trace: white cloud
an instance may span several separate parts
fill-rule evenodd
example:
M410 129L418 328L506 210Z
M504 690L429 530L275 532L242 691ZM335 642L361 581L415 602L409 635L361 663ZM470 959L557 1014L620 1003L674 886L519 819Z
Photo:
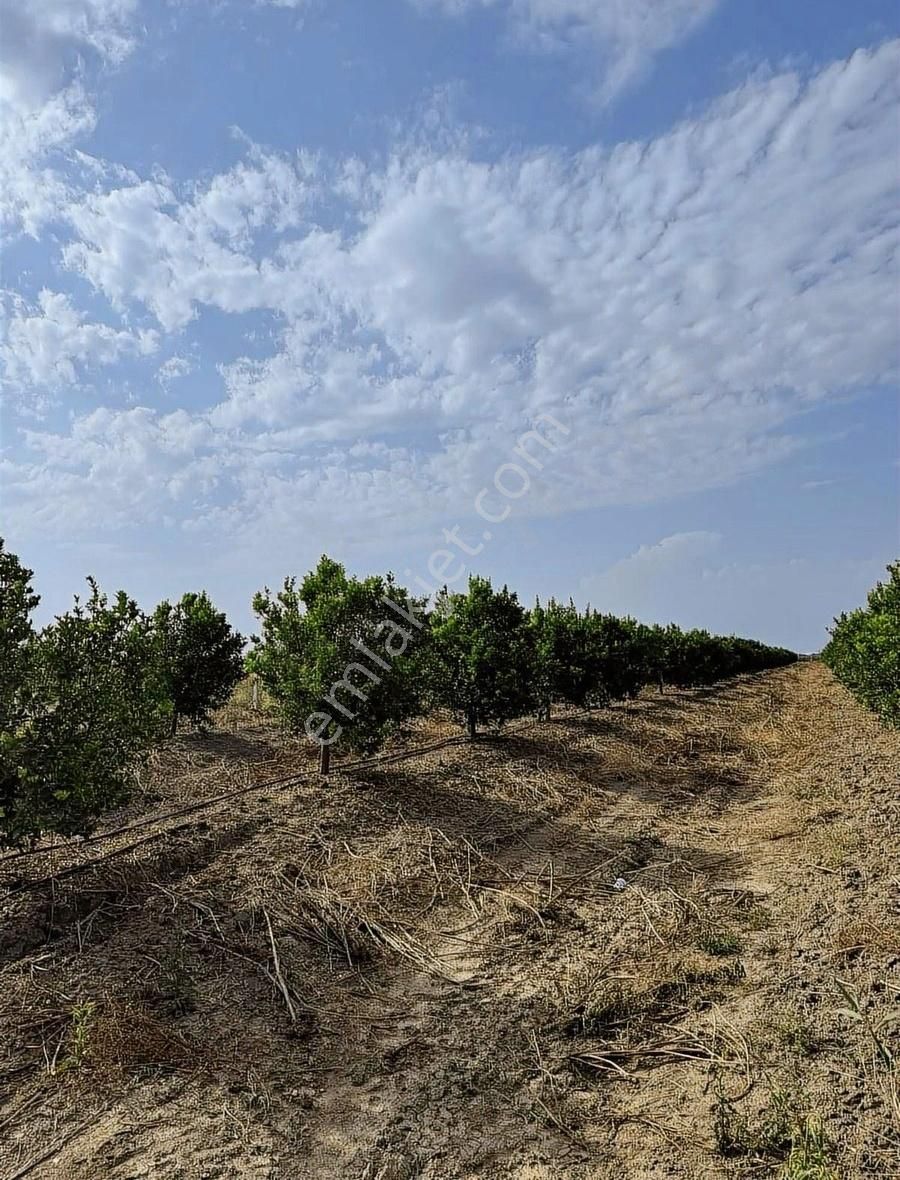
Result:
M0 346L0 361L9 387L39 396L79 383L81 369L112 364L125 355L148 355L158 347L158 333L152 330L135 332L117 329L106 324L87 321L84 314L72 306L69 296L44 289L39 294L36 307L30 309L19 300L6 325L5 338Z
M746 87L655 141L563 156L547 152L482 165L460 157L394 159L382 174L371 174L357 213L363 232L310 229L260 257L252 250L253 232L270 221L275 229L301 226L307 189L290 162L269 155L215 180L185 203L166 185L149 181L88 197L68 210L79 239L65 251L66 260L113 300L140 299L171 329L183 326L203 303L233 312L262 307L343 335L353 328L382 337L381 365L391 361L428 375L511 376L513 359L520 389L525 357L541 386L551 380L557 397L593 385L611 407L626 412L632 397L660 404L682 395L755 397L793 390L807 397L880 378L893 358L894 138L893 113L900 42L826 69L805 86L791 74ZM810 191L828 191L829 199L812 208L806 198Z
M179 332L206 309L270 312L281 334L278 352L223 363L224 396L219 405L190 413L202 443L174 454L158 413L114 418L116 432L139 436L130 473L97 519L158 508L188 526L297 536L311 511L324 527L338 516L364 527L400 528L413 503L420 518L456 514L493 471L528 418L549 408L573 431L564 461L521 507L532 514L667 498L733 481L793 452L792 419L820 401L896 378L895 114L900 68L900 41L821 70L806 82L792 73L754 81L653 141L569 154L544 150L487 163L410 148L346 184L347 161L321 163L256 151L245 164L185 193L165 180L118 181L69 204L66 214L75 234L63 257L116 306L146 305L166 332ZM32 440L35 458L16 501L31 513L38 476L93 495L101 458L58 437Z
M25 430L25 441L31 457L18 465L7 465L3 494L20 508L20 519L32 529L59 535L75 530L95 530L99 522L112 529L150 522L174 524L170 511L181 497L187 496L200 504L228 477L228 465L212 448L213 437L208 425L181 410L163 415L141 407L120 412L102 408L75 419L68 435Z
M89 52L106 62L119 63L130 51L133 45L129 24L136 8L136 0L42 0L38 3L23 3L19 0L0 0L0 22L3 32L0 45L0 101L35 110L68 84L78 67L80 55Z
M321 449L301 462L265 439L216 429L203 417L178 410L168 414L140 407L124 410L99 409L75 419L69 433L25 430L26 460L0 466L7 520L16 530L70 537L89 531L94 536L98 525L111 530L164 525L207 537L229 537L229 546L261 544L277 530L284 545L315 539L320 546L334 540L336 530L344 540L370 540L374 528L397 533L408 528L410 504L433 511L446 503L446 489L440 488L440 500L428 505L420 473L404 449L364 445L354 451ZM264 534L258 528L261 510L266 522Z
M190 358L177 354L168 358L157 370L157 381L167 392L177 380L191 373L196 367L196 363Z
M834 479L816 479L805 481L801 484L801 489L805 491L811 491L826 487L833 486L837 481Z
M43 223L50 219L71 195L70 187L53 163L55 155L69 147L77 137L92 130L95 120L94 111L79 85L73 85L33 110L0 101L0 227L10 234L19 229L35 237Z
M262 268L248 251L257 233L265 227L279 233L300 224L309 187L310 162L302 156L292 163L272 154L253 152L253 161L221 174L182 203L171 185L163 180L145 181L103 193L95 193L71 204L66 212L78 236L63 252L65 264L78 271L120 307L133 298L144 302L168 332L182 327L194 317L198 303L220 306L224 311L239 312L261 305Z
M124 59L134 45L129 26L138 0L36 0L30 4L15 0L0 0L0 221L0 227L8 234L21 230L36 237L42 224L51 218L71 192L56 166L56 158L95 126L95 111L82 82L85 58L93 64L116 65Z
M653 604L660 601L672 603L666 592L672 579L685 576L692 581L696 577L702 577L704 564L714 558L723 541L720 533L702 530L671 534L652 544L645 544L601 573L584 579L579 588L582 596L598 609L627 614L634 614L657 622Z
M412 0L420 9L437 8L449 15L458 16L474 8L501 8L505 10L514 35L525 44L535 48L553 51L590 48L598 55L601 69L598 97L605 103L646 75L656 55L688 37L712 14L720 0Z

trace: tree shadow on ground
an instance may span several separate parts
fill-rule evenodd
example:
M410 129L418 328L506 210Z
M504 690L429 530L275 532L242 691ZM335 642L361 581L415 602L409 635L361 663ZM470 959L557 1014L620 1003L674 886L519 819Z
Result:
M180 733L172 740L172 748L189 755L218 760L225 758L248 762L264 761L274 758L283 752L283 742L279 743L275 735L270 731L261 730L258 734L246 730L239 732L220 730L193 730Z
M157 894L161 885L172 886L199 873L225 851L251 841L261 825L259 819L252 818L214 829L206 820L193 821L165 834L165 838L148 844L136 855L92 859L82 867L74 866L56 876L49 875L31 879L7 879L1 887L8 891L1 901L3 920L0 930L0 964L19 958L30 951L68 939L82 946L104 942L118 925L129 920L129 913Z
M529 733L511 734L501 740L505 758L513 757L526 761L553 761L555 771L561 779L575 780L582 788L619 795L627 794L644 803L668 803L675 807L689 807L700 801L720 807L752 801L762 791L762 782L756 771L756 766L745 759L741 748L724 749L720 753L716 748L693 750L682 736L639 747L634 741L634 735L621 720L611 717L598 720L591 718L550 724L547 734ZM565 735L573 731L589 740L568 745ZM588 742L595 737L600 744L594 749Z
M446 771L428 775L424 784L422 772L412 774L398 768L368 776L368 782L397 822L422 825L439 832L452 841L469 845L477 852L493 860L515 864L519 870L537 871L551 859L557 861L557 871L580 873L608 865L612 880L623 871L654 865L661 874L682 873L693 876L733 877L744 863L742 855L730 853L710 853L707 849L668 842L637 828L631 832L605 830L555 813L549 808L524 806L493 795L445 785Z

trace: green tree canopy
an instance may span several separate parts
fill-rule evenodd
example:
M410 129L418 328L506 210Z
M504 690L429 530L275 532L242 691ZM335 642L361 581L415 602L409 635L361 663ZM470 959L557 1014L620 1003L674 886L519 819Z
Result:
M32 615L40 600L30 583L34 573L22 565L17 556L5 549L4 541L0 537L0 843L4 843L18 790L24 722L27 716L30 675L35 637Z
M487 578L471 576L467 593L441 592L437 600L432 621L432 638L429 680L431 698L435 704L448 708L464 721L471 737L479 725L503 723L528 711L535 702L533 635L527 624L527 616L516 595L505 587L496 592Z
M589 608L580 613L572 602L564 606L552 600L544 608L539 604L529 613L529 627L533 635L535 662L534 674L537 695L544 714L548 712L551 700L560 700L579 708L595 706L635 693L644 684L646 672L640 659L638 631L632 621L598 613Z
M224 613L216 609L206 593L187 593L174 606L165 600L156 609L152 618L153 646L158 668L160 689L171 704L171 732L175 732L179 720L185 718L196 724L206 722L211 711L225 703L244 673L243 652L244 639L230 625Z
M35 635L31 615L41 600L30 583L34 572L22 566L17 556L7 551L0 537L0 734L12 727L22 705L21 695Z
M338 739L354 750L372 751L407 718L420 711L422 633L428 631L421 604L395 583L391 576L349 577L342 565L323 555L316 568L299 582L289 577L277 595L266 589L254 596L253 606L262 623L261 636L256 638L248 662L279 705L287 728L322 744L323 770L327 770L327 749Z
M163 716L162 693L152 671L149 621L123 592L110 602L91 579L89 595L27 642L27 657L20 662L14 716L2 739L3 788L0 798L0 842L22 844L47 831L69 835L89 832L99 814L126 799L139 758L159 735Z
M830 639L822 657L838 678L868 707L877 713L885 723L900 727L900 560L888 565L888 580L875 586L867 596L867 606L842 615L835 620Z

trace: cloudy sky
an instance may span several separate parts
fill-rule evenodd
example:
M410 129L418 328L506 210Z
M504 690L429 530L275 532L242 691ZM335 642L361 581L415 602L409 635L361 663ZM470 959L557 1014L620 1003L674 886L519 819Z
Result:
M554 594L622 613L752 635L816 650L834 613L856 604L898 550L898 116L900 16L879 0L436 0L0 0L0 213L4 233L0 532L35 570L47 613L64 609L88 572L145 603L203 586L249 631L252 590L309 568L324 550L360 572L392 569L407 583L426 572L446 528L480 551L467 562L526 597ZM524 490L504 500L492 482L522 433L549 413L568 431ZM487 528L473 506L479 502L502 521Z

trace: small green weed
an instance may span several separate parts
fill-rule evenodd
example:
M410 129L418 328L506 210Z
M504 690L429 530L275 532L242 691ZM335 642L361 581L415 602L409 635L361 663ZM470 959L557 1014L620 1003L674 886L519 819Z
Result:
M780 1180L838 1180L838 1175L829 1163L829 1146L820 1122L812 1116L808 1116L800 1127L795 1128L789 1153L778 1174Z
M704 931L698 939L698 947L710 955L723 957L740 954L744 948L743 942L739 935L733 930L720 928L712 928Z
M829 1163L829 1145L820 1121L813 1116L801 1113L797 1096L782 1088L771 1090L768 1103L755 1119L747 1118L724 1093L719 1082L714 1113L713 1133L719 1154L728 1158L741 1157L759 1163L779 1163L778 1180L838 1180L837 1175Z
M97 1005L92 1001L84 1001L73 1008L71 1015L71 1024L67 1040L68 1048L66 1055L60 1063L57 1072L61 1073L81 1068L90 1053L90 1037Z
M872 1040L875 1051L876 1059L881 1066L889 1070L894 1068L894 1054L888 1046L884 1033L890 1025L900 1023L900 1011L893 1011L874 1019L864 1011L858 994L845 982L838 979L835 983L849 1007L837 1009L837 1014L861 1025Z
M790 1012L774 1022L773 1026L778 1041L791 1052L804 1057L811 1057L821 1049L821 1042L810 1022L802 1014L795 1012Z

